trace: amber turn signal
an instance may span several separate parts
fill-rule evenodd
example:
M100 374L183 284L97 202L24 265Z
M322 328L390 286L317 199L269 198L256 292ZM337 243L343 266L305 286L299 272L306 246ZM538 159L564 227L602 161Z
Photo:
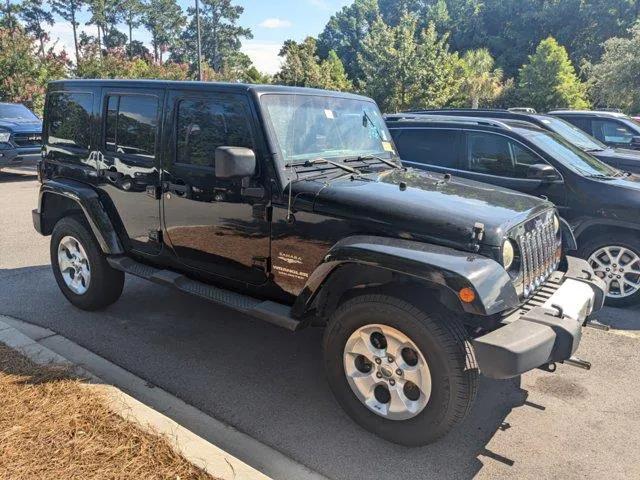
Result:
M460 290L458 294L460 299L464 302L467 303L471 303L475 300L476 296L474 291L472 288L466 287Z

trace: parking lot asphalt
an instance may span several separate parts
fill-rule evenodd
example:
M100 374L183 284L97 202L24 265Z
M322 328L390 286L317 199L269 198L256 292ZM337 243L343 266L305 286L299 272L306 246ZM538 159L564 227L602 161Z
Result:
M594 364L591 372L561 365L555 374L536 371L506 382L481 378L478 402L464 423L439 443L419 448L406 448L383 441L356 426L333 400L322 370L320 342L322 332L315 329L292 333L169 289L128 277L122 299L104 312L86 313L72 307L57 289L49 264L48 241L33 230L30 211L36 206L38 185L28 165L19 170L0 171L0 313L50 328L119 365L330 478L340 479L559 478L621 479L640 478L640 391L637 374L640 367L640 308L603 310L598 319L615 327L611 332L586 330L578 355Z

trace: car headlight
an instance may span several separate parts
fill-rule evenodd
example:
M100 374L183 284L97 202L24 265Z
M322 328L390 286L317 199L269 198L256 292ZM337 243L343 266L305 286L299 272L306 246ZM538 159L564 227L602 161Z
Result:
M553 222L554 232L557 236L559 232L561 227L560 220L557 214L555 214L553 218Z
M510 240L505 240L502 247L502 260L503 266L505 270L509 270L513 264L515 256L515 252L513 244Z
M10 132L4 131L0 131L0 143L5 143L9 142L9 141L11 134Z

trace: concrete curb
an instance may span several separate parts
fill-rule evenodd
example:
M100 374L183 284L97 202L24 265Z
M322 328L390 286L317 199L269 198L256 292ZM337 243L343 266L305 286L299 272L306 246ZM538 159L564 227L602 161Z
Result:
M96 389L107 395L113 409L116 413L148 430L161 434L188 460L217 478L240 480L294 479L298 480L321 480L325 478L276 450L217 420L158 387L151 385L146 381L50 330L10 317L0 315L0 342L19 351L39 365L60 364L72 366L82 375L92 380L93 384L87 384L87 388Z

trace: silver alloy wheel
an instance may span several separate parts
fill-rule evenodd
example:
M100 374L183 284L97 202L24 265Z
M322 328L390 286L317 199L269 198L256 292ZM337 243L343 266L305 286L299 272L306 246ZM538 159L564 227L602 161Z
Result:
M623 298L628 297L636 293L640 288L640 256L632 250L626 247L613 245L603 247L592 253L588 260L590 264L597 276L604 280L607 286L607 296L611 298Z
M58 263L61 274L68 288L78 295L83 295L88 290L91 279L91 271L87 255L81 243L75 238L71 236L65 236L60 242L58 246Z
M405 420L415 417L424 409L430 398L432 386L429 367L423 355L413 341L405 334L390 326L378 324L372 324L361 327L352 333L345 345L343 360L344 368L348 383L356 396L366 407L378 415L391 420Z

